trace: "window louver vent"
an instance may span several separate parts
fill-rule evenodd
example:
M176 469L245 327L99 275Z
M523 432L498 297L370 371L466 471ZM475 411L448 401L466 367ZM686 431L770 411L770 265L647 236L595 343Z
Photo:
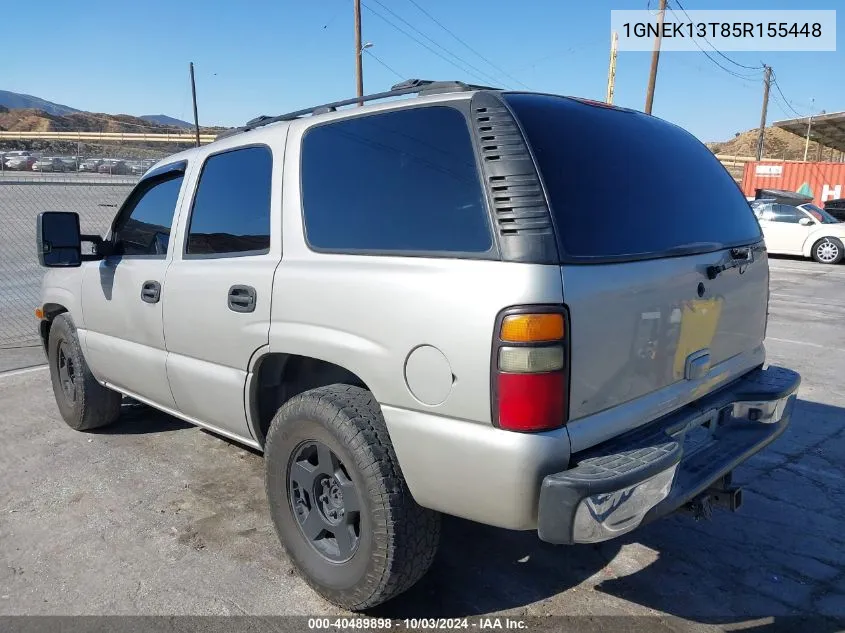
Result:
M521 261L537 263L553 263L557 261L557 252L548 205L533 161L521 132L509 110L493 94L480 92L474 97L472 107L473 121L485 184L492 207L504 259L508 261Z

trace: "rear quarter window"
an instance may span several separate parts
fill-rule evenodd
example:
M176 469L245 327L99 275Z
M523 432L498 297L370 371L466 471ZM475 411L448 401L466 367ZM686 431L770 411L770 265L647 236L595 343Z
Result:
M563 258L592 260L659 257L700 242L702 250L714 250L714 245L735 246L761 240L760 228L748 203L731 176L703 144L681 128L646 114L583 103L577 100L545 95L509 94L504 97L517 118L530 145L548 194Z
M316 126L304 134L301 153L301 179L303 214L307 243L315 250L369 254L448 254L478 255L490 252L493 247L492 231L466 119L458 109L442 106L429 106L362 116Z

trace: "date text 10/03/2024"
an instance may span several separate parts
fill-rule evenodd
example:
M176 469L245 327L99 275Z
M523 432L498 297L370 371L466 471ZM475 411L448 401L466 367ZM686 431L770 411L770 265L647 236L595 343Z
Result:
M308 618L308 629L315 630L383 630L387 629L422 630L439 630L454 629L477 630L525 630L527 626L525 621L516 618L496 617L480 617L476 618L410 618L394 620L387 618Z

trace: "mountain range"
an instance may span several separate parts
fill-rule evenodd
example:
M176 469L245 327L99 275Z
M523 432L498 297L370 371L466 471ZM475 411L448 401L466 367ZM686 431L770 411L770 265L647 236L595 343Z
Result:
M0 90L0 106L10 109L24 109L39 110L51 115L58 116L81 113L81 110L65 105L52 102L30 95L8 91ZM160 125L181 128L191 128L194 124L163 114L153 114L149 115L142 115L136 118Z

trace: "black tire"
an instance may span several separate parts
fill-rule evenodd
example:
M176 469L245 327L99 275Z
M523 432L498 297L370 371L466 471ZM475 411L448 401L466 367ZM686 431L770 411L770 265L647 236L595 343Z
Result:
M359 387L337 384L308 391L291 399L280 408L272 420L265 445L266 491L276 531L290 558L308 584L331 603L357 612L381 604L412 587L429 569L436 553L440 537L440 514L420 506L414 501L404 480L378 404L370 392ZM319 456L315 457L316 465L294 460L314 447L315 456L320 445L332 453L330 480L341 488L340 503L346 505L350 499L358 500L359 511L346 512L345 518L357 524L357 539L348 559L318 549L319 544L326 550L333 539L328 537L334 530L317 505L323 497L310 496L310 505L303 502L291 471L303 464L317 471L322 463ZM324 527L322 539L309 539L301 525L309 523L314 511ZM350 525L353 541L356 526ZM341 541L335 537L338 551Z
M845 247L840 239L833 237L825 237L815 242L812 248L811 257L818 263L831 265L841 263L845 254Z
M122 398L120 394L99 384L91 373L83 356L72 320L67 314L61 314L54 319L50 329L48 343L48 361L53 389L58 408L65 422L74 430L85 431L105 426L115 421L119 417Z

